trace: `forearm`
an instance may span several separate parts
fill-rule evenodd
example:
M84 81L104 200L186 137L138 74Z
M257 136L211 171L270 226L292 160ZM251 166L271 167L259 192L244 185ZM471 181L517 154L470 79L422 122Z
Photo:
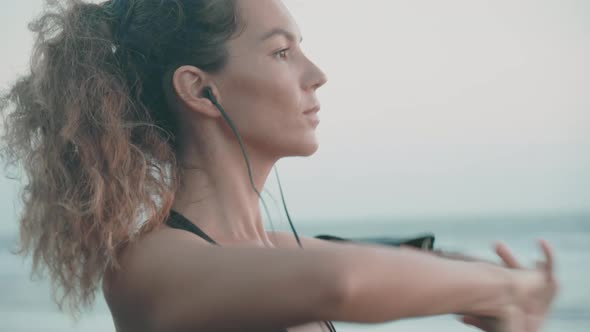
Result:
M346 262L343 274L345 289L342 303L329 314L331 319L358 322L376 323L389 321L401 318L452 313L476 313L481 314L494 313L510 301L510 290L511 284L508 270L501 267L485 263L456 261L441 258L411 249L398 249L392 248L345 245L342 249Z
M460 252L452 251L447 251L437 249L429 252L438 257L448 259L455 260L459 260L469 262L478 262L492 264L498 266L503 266L497 262L491 260L483 259L482 258L469 255Z

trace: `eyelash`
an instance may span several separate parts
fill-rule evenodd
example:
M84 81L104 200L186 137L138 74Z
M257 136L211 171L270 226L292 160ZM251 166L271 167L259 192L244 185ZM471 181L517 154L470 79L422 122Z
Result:
M291 49L290 48L287 48L280 50L276 52L275 51L275 56L279 55L285 52L287 52Z

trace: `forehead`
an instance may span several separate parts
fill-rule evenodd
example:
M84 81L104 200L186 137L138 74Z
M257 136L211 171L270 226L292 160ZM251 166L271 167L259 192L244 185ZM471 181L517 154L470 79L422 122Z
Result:
M299 38L300 33L296 23L290 12L281 0L237 0L236 4L240 19L245 23L245 28L238 39L243 39L248 42L259 42L260 38L266 33L275 28L282 28L293 33Z

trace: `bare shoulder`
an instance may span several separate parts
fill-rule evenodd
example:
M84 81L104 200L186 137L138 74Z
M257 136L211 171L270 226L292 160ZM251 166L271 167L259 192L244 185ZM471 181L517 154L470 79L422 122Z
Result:
M212 246L207 241L188 232L167 227L162 227L142 236L131 244L123 249L119 254L119 263L123 268L116 271L108 267L105 272L105 276L103 284L103 288L107 287L116 287L120 285L127 289L132 288L132 285L137 285L137 281L142 279L136 277L144 275L144 268L153 266L158 261L167 261L174 256L174 251L190 245L190 247L199 246L205 247Z
M148 330L147 326L136 326L137 322L141 322L140 316L149 311L150 294L144 290L148 287L145 283L152 279L145 276L154 276L155 267L161 262L168 262L173 261L175 257L163 257L172 253L175 249L186 245L207 247L211 245L204 240L188 232L166 227L162 227L144 235L122 250L118 258L121 268L116 270L109 266L105 270L102 283L102 291L119 331L141 329ZM177 263L182 266L182 261Z

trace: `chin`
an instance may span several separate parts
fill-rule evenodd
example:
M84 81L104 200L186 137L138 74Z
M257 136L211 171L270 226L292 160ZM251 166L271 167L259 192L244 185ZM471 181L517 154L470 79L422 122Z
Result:
M313 145L313 148L310 148L308 152L305 156L310 156L316 153L319 148L319 144L317 143Z
M266 149L270 154L275 156L279 158L288 157L308 157L316 153L319 148L319 143L315 135L302 138L300 137L296 140L284 140L280 142L275 141L276 144L270 145L266 145Z
M284 147L278 151L275 155L279 155L279 158L290 157L308 157L314 155L320 146L315 142L314 143L302 144L300 143L296 145L292 145L287 148Z
M316 153L319 148L319 146L318 142L314 140L315 141L309 142L305 144L299 144L297 148L297 151L292 156L308 157Z

